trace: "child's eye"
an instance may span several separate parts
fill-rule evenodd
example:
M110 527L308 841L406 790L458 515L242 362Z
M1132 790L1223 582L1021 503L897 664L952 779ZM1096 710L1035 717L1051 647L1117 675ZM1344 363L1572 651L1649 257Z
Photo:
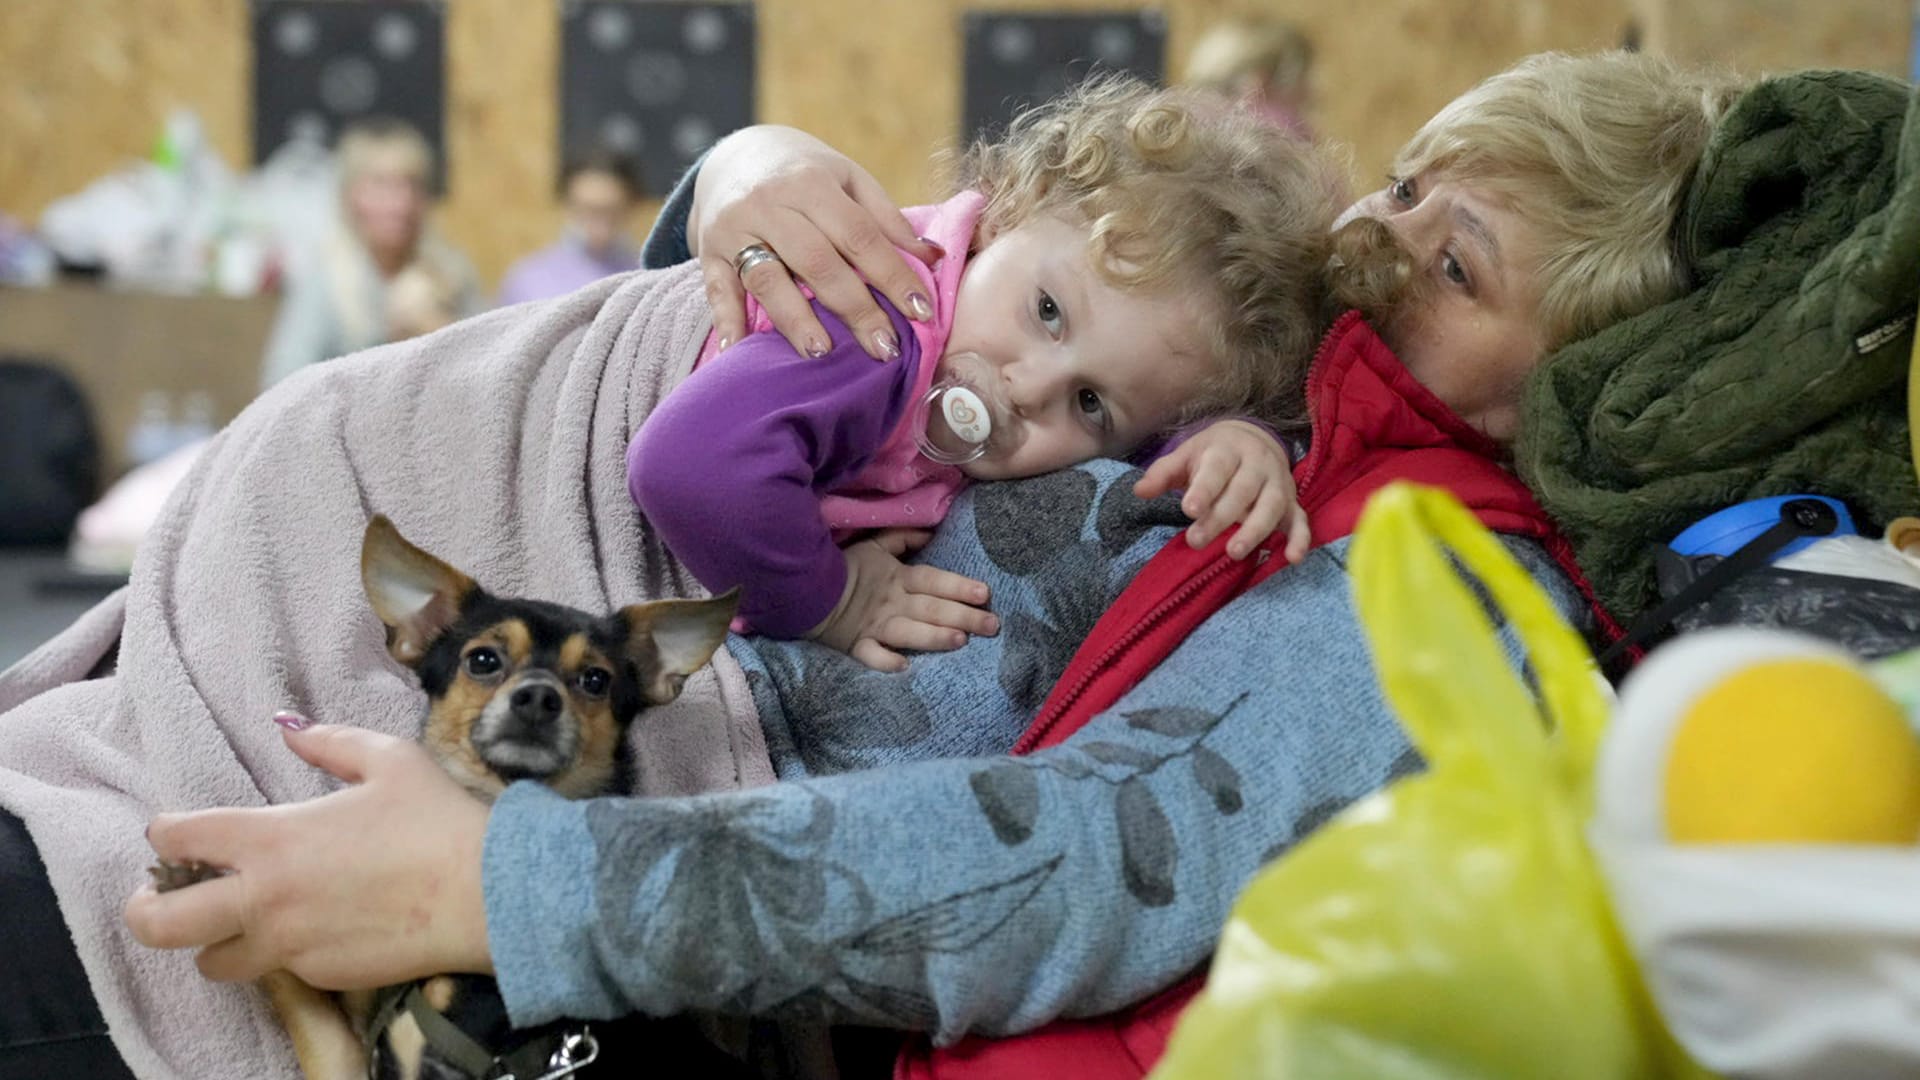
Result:
M606 695L612 680L612 674L604 668L592 667L583 670L579 677L578 682L581 693L596 698Z
M1404 205L1412 206L1416 199L1416 190L1413 182L1410 178L1394 177L1389 177L1389 193L1392 198Z
M1082 415L1091 420L1100 431L1105 432L1111 429L1111 418L1104 402L1098 393L1090 389L1082 388L1076 393L1076 406Z
M489 647L474 648L465 658L466 668L469 674L478 678L484 678L498 673L502 667L502 661L497 651Z
M1036 313L1043 326L1056 338L1060 335L1064 321L1063 314L1056 300L1043 290L1039 293L1036 305Z

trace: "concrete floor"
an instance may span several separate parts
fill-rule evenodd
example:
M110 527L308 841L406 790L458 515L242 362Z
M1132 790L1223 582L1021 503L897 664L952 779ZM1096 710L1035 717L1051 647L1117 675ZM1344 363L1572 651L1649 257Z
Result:
M115 582L71 573L61 549L0 548L0 671L5 669L50 637L55 635L113 589Z

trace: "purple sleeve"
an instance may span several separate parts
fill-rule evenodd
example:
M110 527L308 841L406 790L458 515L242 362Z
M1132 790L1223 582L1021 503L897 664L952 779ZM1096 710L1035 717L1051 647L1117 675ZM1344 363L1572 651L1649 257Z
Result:
M716 592L744 585L741 615L759 632L786 638L800 637L831 615L845 585L845 563L819 508L819 495L855 475L879 449L908 404L921 356L909 322L883 299L904 354L894 363L877 363L861 348L849 327L816 302L813 306L833 345L819 360L799 354L776 332L752 334L689 376L645 420L627 449L628 484L635 502L670 549L706 587Z

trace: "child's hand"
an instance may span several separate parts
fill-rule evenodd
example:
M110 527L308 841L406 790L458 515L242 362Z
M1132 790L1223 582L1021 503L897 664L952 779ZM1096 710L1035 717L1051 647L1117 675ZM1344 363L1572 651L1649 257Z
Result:
M1206 546L1237 521L1241 527L1226 549L1231 558L1244 558L1279 527L1287 534L1285 556L1291 564L1304 556L1311 540L1307 514L1298 506L1288 455L1269 432L1241 419L1211 423L1154 463L1133 489L1138 497L1149 500L1171 490L1184 489L1181 510L1196 522L1186 531L1189 543L1196 549Z
M981 607L989 601L989 588L985 583L933 567L903 565L900 556L925 542L925 534L890 529L843 549L848 572L847 584L835 611L808 636L843 652L881 672L905 670L908 660L895 650L949 651L963 646L969 633L992 637L999 630L998 618Z

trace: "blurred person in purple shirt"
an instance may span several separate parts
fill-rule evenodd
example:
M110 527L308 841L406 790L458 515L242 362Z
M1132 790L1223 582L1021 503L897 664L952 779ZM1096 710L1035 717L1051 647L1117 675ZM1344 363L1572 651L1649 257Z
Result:
M498 301L502 306L569 293L595 280L638 268L640 256L628 238L631 215L640 193L637 170L629 157L599 147L572 159L563 171L559 190L567 214L563 237L552 246L524 258L509 269L501 286Z

